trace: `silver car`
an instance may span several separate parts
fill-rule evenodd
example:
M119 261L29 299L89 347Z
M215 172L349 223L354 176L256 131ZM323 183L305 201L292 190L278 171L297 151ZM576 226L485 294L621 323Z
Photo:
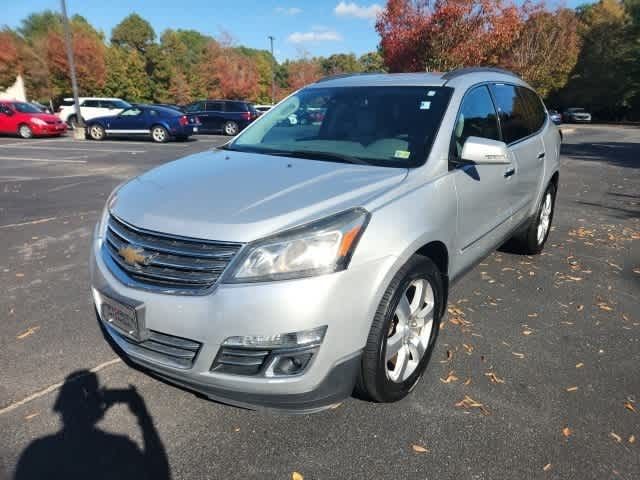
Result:
M377 402L393 402L406 396L421 378L433 349L451 285L493 250L508 240L523 254L539 254L549 234L557 188L560 135L537 94L520 78L502 70L479 68L440 74L365 74L327 78L291 94L222 148L197 154L160 166L120 186L111 194L95 232L90 262L93 300L105 336L125 359L161 378L224 403L301 412L317 411L342 401L353 392ZM325 112L319 121L290 125L287 118L313 108Z

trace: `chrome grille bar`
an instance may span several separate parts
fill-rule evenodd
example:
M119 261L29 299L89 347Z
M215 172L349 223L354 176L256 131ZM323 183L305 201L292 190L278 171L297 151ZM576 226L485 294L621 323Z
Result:
M133 287L158 291L165 293L195 295L205 293L214 286L231 260L241 247L239 243L220 242L183 237L149 231L135 227L111 215L109 219L105 240L103 244L103 255L111 270L126 284ZM144 263L129 262L119 253L127 246L144 253Z

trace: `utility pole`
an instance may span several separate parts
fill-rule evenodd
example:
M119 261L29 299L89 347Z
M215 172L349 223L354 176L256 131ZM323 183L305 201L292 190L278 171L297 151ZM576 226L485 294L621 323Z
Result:
M274 56L274 39L276 39L272 36L267 36L270 41L270 49L273 60L272 72L271 85L271 103L275 105L275 71L277 64L277 63Z
M70 29L65 0L61 0L62 17L65 37L65 43L70 72L75 109L76 127L74 130L74 139L79 140L84 140L85 138L84 123L81 114L79 103L78 88L77 84L76 71L72 47L71 29Z

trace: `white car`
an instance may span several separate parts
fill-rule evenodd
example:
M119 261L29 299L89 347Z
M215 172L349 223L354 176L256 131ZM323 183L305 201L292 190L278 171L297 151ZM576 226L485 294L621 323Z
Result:
M116 115L132 105L118 98L86 97L79 97L81 115L84 121L99 117ZM58 110L57 114L60 119L74 128L77 124L76 112L73 98L64 98Z

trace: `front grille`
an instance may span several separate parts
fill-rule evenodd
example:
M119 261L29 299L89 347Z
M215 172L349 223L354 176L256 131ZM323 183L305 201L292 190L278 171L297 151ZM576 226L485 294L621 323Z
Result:
M115 333L121 339L127 342L127 349L131 354L142 357L160 364L176 368L186 369L191 368L201 346L199 342L169 335L153 331L150 331L150 335L148 339L141 342L136 342L122 335Z
M244 348L222 347L220 350L211 370L224 373L247 375L254 375L260 372L265 363L265 361L271 352L268 350L259 350Z
M166 293L195 295L205 293L215 284L226 267L241 247L241 244L187 238L149 231L135 227L111 215L109 219L104 246L105 258L112 271L126 284L135 288L149 289ZM128 246L144 257L142 263L135 262L127 263L124 256L118 253Z

